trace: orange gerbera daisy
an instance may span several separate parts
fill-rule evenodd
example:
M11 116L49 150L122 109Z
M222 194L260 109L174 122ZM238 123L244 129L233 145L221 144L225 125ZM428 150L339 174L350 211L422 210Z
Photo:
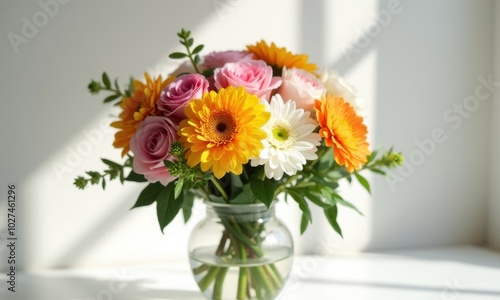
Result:
M319 135L324 138L326 146L333 147L335 161L340 165L344 165L347 171L352 173L367 162L367 157L370 153L366 139L367 129L363 123L363 118L356 115L354 109L340 97L335 97L328 95L320 100L315 100L315 109L320 128Z
M160 76L154 80L152 80L149 74L145 73L146 82L144 83L138 80L133 80L133 87L134 91L131 97L127 97L123 98L120 104L122 111L119 116L120 120L111 123L111 126L120 129L115 135L114 147L119 148L123 148L122 152L122 156L125 156L130 150L129 145L130 139L135 133L140 122L150 115L157 115L160 113L156 108L156 103L160 96L161 90L174 80L175 77L170 77L165 80Z
M202 98L191 101L185 108L186 118L179 124L179 132L180 140L187 150L186 155L188 166L193 167L199 164L203 172L211 169L216 177L220 179L227 173L231 172L238 175L242 173L242 165L247 163L251 157L258 157L263 145L262 140L266 138L266 132L260 128L270 119L270 114L260 102L259 97L247 93L244 87L237 88L230 86L226 89L221 89L217 92L213 91L204 94Z
M255 45L247 45L247 50L254 55L254 59L259 59L264 61L270 65L280 70L285 66L288 69L295 67L296 68L303 69L307 71L312 72L316 71L318 68L314 63L308 63L308 56L304 54L295 55L288 51L283 47L279 48L273 43L269 46L263 39Z

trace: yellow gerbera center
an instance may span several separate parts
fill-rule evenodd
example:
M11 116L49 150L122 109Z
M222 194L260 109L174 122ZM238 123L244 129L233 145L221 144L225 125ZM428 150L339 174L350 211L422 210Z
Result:
M230 112L221 111L215 113L211 115L206 123L202 125L202 135L206 137L209 141L214 143L218 145L224 144L232 140L237 131L237 123L233 116Z

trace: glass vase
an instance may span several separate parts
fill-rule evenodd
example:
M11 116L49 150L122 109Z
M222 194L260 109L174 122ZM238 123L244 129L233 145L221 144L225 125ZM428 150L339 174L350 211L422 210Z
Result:
M275 202L268 208L263 204L223 204L207 202L206 207L207 213L205 218L197 224L190 235L188 248L192 272L199 287L207 299L221 300L226 299L276 299L283 287L291 269L293 258L293 243L291 235L287 228L275 215Z

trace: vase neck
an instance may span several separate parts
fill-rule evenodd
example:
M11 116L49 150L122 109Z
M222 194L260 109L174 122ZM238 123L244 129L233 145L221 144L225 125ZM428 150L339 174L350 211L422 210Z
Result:
M266 222L275 216L275 201L270 205L269 210L263 203L253 204L222 204L218 203L206 202L207 217L214 220L219 220L224 219L235 218L241 222Z

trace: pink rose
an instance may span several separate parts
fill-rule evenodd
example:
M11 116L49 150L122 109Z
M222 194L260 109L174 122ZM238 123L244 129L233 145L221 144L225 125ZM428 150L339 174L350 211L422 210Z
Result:
M323 83L317 78L309 72L295 68L287 69L284 66L282 73L283 82L278 92L285 101L290 99L296 102L297 108L301 108L307 111L313 111L314 101L316 99L320 99L324 91Z
M244 87L248 92L268 101L273 90L279 87L282 81L280 77L273 77L273 73L272 68L263 61L259 60L247 60L234 63L227 63L221 68L215 69L214 74L215 81L214 84L217 89L225 88L229 86Z
M169 118L158 116L149 116L141 122L135 134L130 141L130 148L134 155L133 165L133 169L136 173L143 174L147 180L153 183L159 181L165 186L171 181L175 179L168 171L167 167L163 163L164 159L171 160L169 153L171 144L178 140L177 131L177 127Z
M198 99L202 97L203 93L208 91L209 84L207 80L204 76L195 73L181 76L176 79L161 91L160 98L157 103L157 106L164 116L175 119L173 120L178 123L180 120L185 118L184 109L185 104L193 99Z
M212 52L205 56L204 59L203 65L206 69L223 67L227 63L231 63L246 60L251 60L254 55L250 53L245 51L239 51L229 50L231 51Z

